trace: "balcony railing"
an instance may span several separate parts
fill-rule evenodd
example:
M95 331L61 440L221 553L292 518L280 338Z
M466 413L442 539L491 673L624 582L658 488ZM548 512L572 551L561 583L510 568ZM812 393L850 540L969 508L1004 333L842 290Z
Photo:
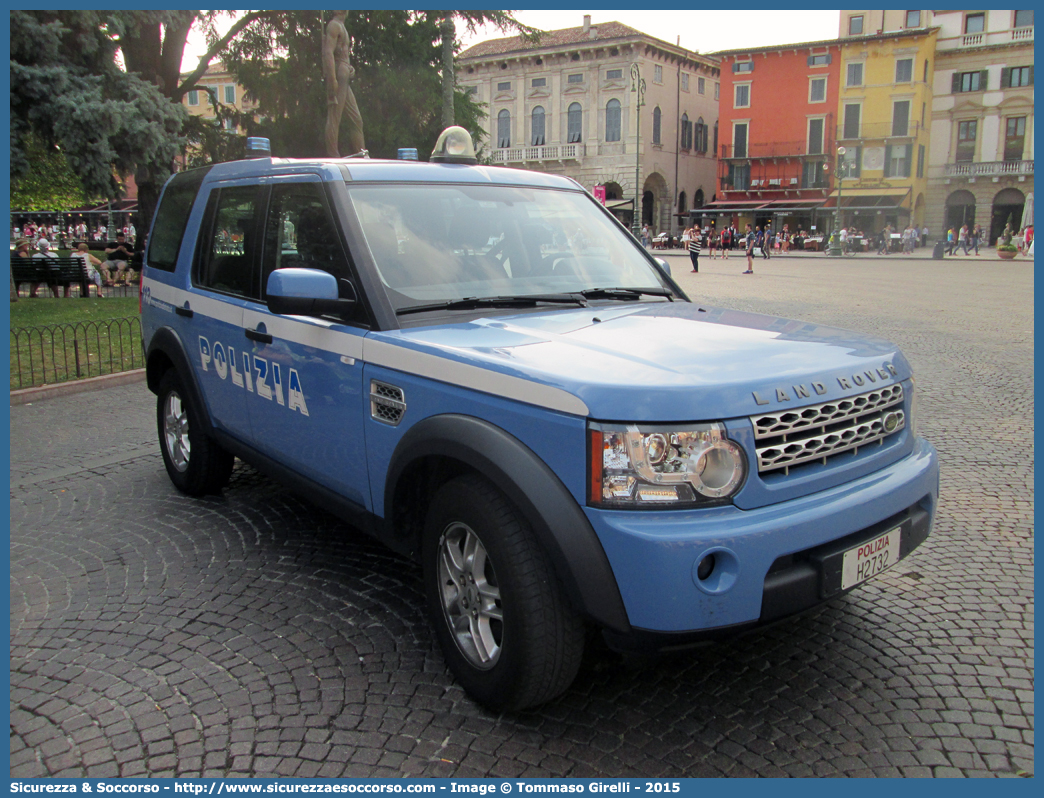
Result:
M873 141L900 140L915 138L919 135L922 129L920 123L912 122L907 125L904 132L901 128L898 132L890 122L864 123L859 126L857 131L848 131L858 133L853 136L845 135L845 125L839 125L837 129L837 138L839 142L855 142L863 140Z
M969 34L938 39L936 50L951 50L992 45L999 45L1014 42L1032 42L1034 38L1034 26L1011 28L1003 30Z
M585 155L585 146L582 142L572 144L552 145L529 147L514 147L494 150L491 159L493 163L519 163L541 161L564 160L575 160Z
M735 154L735 148L731 145L720 145L721 159L738 158L748 159L771 158L822 158L824 153L834 151L833 143L829 141L825 142L820 153L807 153L807 142L803 141L789 142L756 142L748 144L741 154Z
M954 163L946 165L945 176L950 177L975 177L1031 175L1034 173L1034 161L1030 160L1011 161Z

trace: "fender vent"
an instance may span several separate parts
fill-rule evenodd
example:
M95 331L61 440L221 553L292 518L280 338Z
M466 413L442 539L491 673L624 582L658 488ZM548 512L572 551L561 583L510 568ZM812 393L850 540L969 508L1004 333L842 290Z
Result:
M406 409L403 391L399 388L376 380L371 380L370 398L371 402L371 417L375 420L396 427L401 421Z

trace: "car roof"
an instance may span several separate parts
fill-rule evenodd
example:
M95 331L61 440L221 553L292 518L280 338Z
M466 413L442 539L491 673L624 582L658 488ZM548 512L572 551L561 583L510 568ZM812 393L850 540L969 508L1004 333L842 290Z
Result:
M571 178L539 172L495 166L437 163L407 160L363 159L310 159L255 158L214 164L208 168L207 181L308 173L322 173L333 179L340 177L350 182L437 183L476 183L560 189L582 191L582 187Z

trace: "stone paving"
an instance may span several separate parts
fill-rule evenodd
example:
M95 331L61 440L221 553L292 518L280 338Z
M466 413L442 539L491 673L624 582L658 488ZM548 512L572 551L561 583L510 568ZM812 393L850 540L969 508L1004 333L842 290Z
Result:
M938 447L942 464L942 500L933 534L914 556L852 593L803 616L728 643L652 659L622 658L592 641L575 685L559 700L529 713L494 715L471 702L450 677L423 614L418 569L240 463L224 496L195 501L176 493L165 475L155 437L155 400L142 383L11 407L11 777L206 776L526 776L1025 776L1033 773L1033 262L1002 263L993 256L952 260L785 258L756 262L754 275L740 275L746 259L702 260L700 275L689 274L687 256L667 254L682 285L696 301L841 325L898 341L916 370L920 431Z

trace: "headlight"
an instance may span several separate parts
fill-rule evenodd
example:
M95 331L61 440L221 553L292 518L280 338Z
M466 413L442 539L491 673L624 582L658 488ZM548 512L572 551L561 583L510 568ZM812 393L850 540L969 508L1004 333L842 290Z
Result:
M743 484L746 471L745 458L740 447L726 437L724 425L720 423L695 424L680 428L645 427L592 423L589 428L589 459L590 479L588 500L591 505L609 507L629 507L676 506L727 502Z

